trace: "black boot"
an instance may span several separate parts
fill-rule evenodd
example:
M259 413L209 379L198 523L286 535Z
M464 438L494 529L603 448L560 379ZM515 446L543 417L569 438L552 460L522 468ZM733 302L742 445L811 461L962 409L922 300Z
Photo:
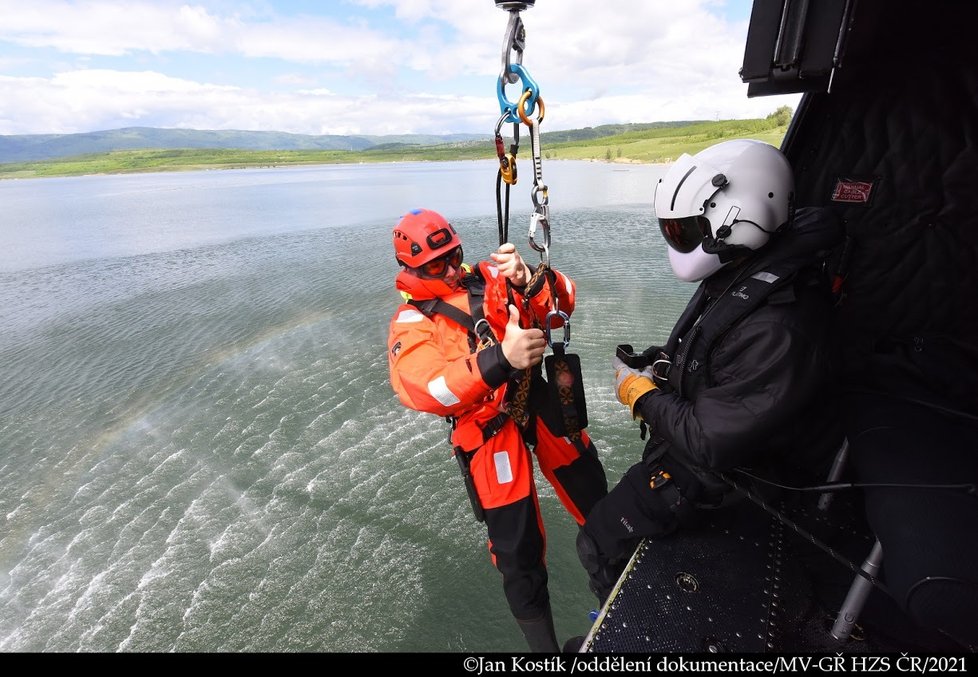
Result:
M586 636L580 635L569 638L562 647L562 653L581 653L581 649L583 646Z
M557 643L551 609L548 602L545 612L538 618L530 620L516 619L528 644L530 651L534 653L558 653L560 649Z

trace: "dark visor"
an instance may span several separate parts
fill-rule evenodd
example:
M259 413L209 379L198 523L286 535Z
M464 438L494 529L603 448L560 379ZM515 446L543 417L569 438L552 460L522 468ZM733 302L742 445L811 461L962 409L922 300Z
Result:
M659 219L659 223L663 236L671 247L681 253L689 253L702 243L703 239L711 233L709 220L702 216L691 216L678 219Z

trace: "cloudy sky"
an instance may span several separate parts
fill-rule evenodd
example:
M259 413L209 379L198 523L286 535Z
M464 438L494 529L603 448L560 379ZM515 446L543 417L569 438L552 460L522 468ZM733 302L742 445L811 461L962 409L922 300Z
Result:
M313 134L483 133L494 128L500 113L496 92L508 15L490 0L201 0L195 1L143 0L0 0L0 135L81 132L132 126L205 129L271 130ZM751 0L539 0L521 15L527 30L523 65L536 82L547 109L543 132L619 122L763 117L781 105L797 106L798 96L748 99L740 75ZM504 91L508 99L518 98L519 86L511 85Z

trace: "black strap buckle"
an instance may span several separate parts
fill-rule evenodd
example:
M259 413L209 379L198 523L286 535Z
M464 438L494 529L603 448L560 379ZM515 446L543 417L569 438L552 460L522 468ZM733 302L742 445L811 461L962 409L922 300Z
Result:
M507 413L503 412L491 419L482 427L483 441L486 442L500 432L509 417Z
M651 489L655 490L663 487L672 480L671 475L660 467L653 470L650 479L649 485Z
M666 493L661 494L670 511L674 513L678 510L683 500L682 495L677 484L673 480L671 474L664 470L660 465L656 464L651 469L649 482L649 486L652 491L662 491Z

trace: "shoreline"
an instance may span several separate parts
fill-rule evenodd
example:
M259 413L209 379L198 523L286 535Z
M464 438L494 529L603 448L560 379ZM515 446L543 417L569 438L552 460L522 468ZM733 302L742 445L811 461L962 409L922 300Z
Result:
M158 148L120 150L44 160L0 163L0 180L116 175L232 169L277 168L303 166L382 164L411 162L498 161L498 156L484 144L464 146L422 146L370 149L355 151L318 151L247 150L228 148L164 149ZM777 125L768 120L702 122L682 127L636 131L596 139L556 142L541 149L541 162L578 161L604 163L623 166L669 164L684 153L693 154L720 141L738 138L754 139L779 147L787 131L787 122ZM517 157L532 170L532 158L527 151Z
M417 159L334 162L289 162L278 164L255 163L251 164L234 164L209 166L177 165L165 167L155 167L135 168L119 171L96 171L35 174L27 170L4 171L4 165L0 163L0 181L7 181L64 178L76 178L90 176L123 176L143 174L188 172L199 171L223 171L257 169L281 169L297 167L310 167L379 164L437 163L448 162L491 162L495 158L459 158L457 159ZM582 162L629 166L668 165L675 161L673 157L662 161L658 159L649 161L630 158L547 158L543 162ZM38 165L48 163L29 163ZM19 165L28 163L10 163ZM527 162L529 158L521 158Z

